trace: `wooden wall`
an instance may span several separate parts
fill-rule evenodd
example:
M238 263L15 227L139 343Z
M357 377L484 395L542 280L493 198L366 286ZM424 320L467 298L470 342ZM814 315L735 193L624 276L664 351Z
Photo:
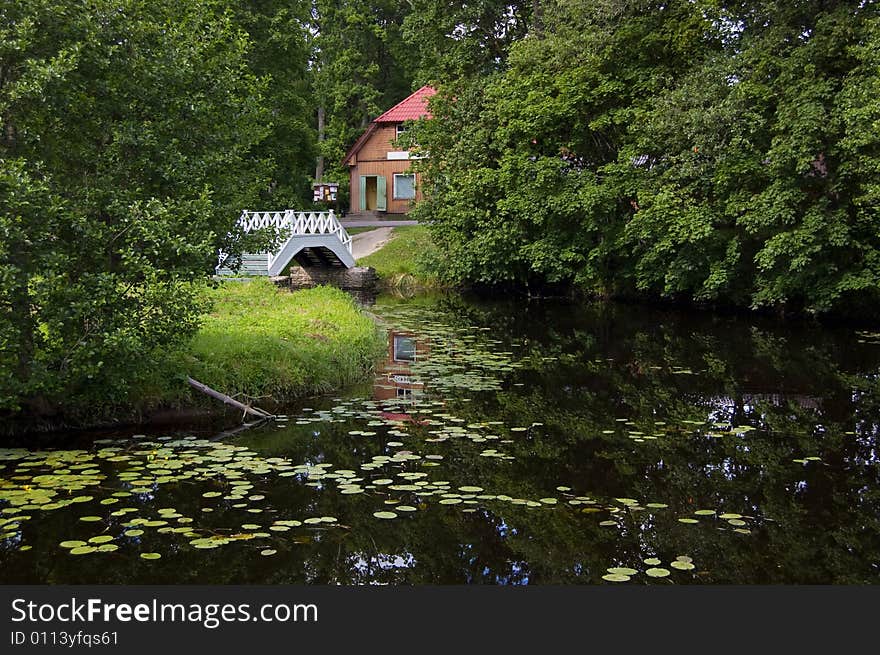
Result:
M397 200L393 198L393 175L397 173L408 173L412 162L408 160L387 160L387 152L399 150L391 144L396 137L396 125L380 125L353 158L354 164L350 166L350 213L357 213L361 211L360 202L360 177L373 175L386 177L387 214L400 214L408 212L414 201L410 200ZM422 198L418 175L416 175L416 201Z

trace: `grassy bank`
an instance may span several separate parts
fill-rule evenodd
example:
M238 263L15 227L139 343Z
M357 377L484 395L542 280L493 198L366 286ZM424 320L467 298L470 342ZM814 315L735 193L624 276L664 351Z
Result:
M442 285L427 269L426 264L434 250L427 228L421 225L396 227L393 230L391 240L379 250L372 254L358 260L358 265L373 267L381 279L383 285L387 287L409 287L438 288Z
M372 367L382 342L374 322L358 310L350 296L337 289L325 287L294 292L279 291L269 280L255 279L246 283L228 282L208 292L214 308L203 319L202 327L189 344L169 356L163 368L165 372L154 377L140 392L140 403L154 407L217 403L181 385L181 378L188 375L227 395L279 401L328 392L363 380Z

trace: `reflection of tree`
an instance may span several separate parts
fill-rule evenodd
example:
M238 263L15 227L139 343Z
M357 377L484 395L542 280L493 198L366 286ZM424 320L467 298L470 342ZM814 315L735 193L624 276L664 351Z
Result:
M406 327L419 335L419 323L444 322L445 340L487 325L494 328L464 342L472 356L463 366L509 349L525 367L499 374L502 391L443 391L443 411L473 424L496 419L505 424L484 429L513 443L491 443L516 459L502 460L477 456L485 445L458 437L438 444L424 441L434 427L407 422L402 440L414 452L443 454L441 466L426 469L418 462L394 463L364 477L391 477L399 471L427 471L432 479L483 487L488 494L524 498L587 496L597 504L533 508L496 500L482 501L471 514L410 492L373 491L341 496L332 482L318 489L284 477L256 483L273 518L336 515L345 528L297 529L273 538L278 555L262 559L257 553L267 542L235 544L214 551L194 552L182 541L164 538L154 543L164 554L161 567L127 559L79 559L75 568L60 560L12 552L3 556L5 582L32 575L49 582L384 583L465 583L514 584L598 582L608 566L646 567L641 560L655 555L665 562L681 554L694 557L695 572L673 572L673 582L740 583L875 583L880 552L880 468L877 457L880 396L876 348L855 347L850 336L802 326L780 328L738 320L613 306L527 305L514 310L506 303L478 304L451 298L425 303L425 315L407 313ZM237 441L268 457L285 457L294 462L319 461L358 471L363 463L388 452L382 426L369 438L348 433L364 428L363 418L245 434ZM696 526L677 522L700 508L742 514L752 534L740 534L718 517L701 518ZM190 515L199 512L190 484L164 489L161 502ZM372 516L388 496L420 508L415 514L384 522ZM75 530L75 522L58 515L58 529L34 537L34 553L56 551L57 534ZM626 510L615 498L667 504L667 509ZM235 512L216 517L217 525L235 524ZM619 522L614 528L598 525L609 518ZM571 487L570 495L555 490L559 486ZM822 461L792 462L810 456Z

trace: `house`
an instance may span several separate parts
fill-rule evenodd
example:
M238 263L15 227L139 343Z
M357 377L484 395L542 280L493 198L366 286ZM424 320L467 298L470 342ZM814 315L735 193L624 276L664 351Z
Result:
M342 163L350 169L350 180L351 214L378 213L397 214L406 213L414 202L421 198L418 174L410 171L410 153L395 146L394 142L406 130L408 121L430 116L427 106L428 100L437 91L429 86L424 86L374 120L349 151Z

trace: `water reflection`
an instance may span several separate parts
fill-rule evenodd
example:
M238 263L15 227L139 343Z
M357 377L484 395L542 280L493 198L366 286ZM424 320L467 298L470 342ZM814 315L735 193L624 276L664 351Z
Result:
M419 337L415 332L403 331L392 328L388 330L388 342L387 355L377 366L377 374L373 387L373 399L381 401L395 399L414 399L424 391L424 382L417 377L413 370L413 364L429 356L430 346L428 339Z
M74 451L0 450L0 577L6 582L161 582L390 584L465 583L505 584L876 583L880 578L880 465L877 448L880 419L880 345L846 331L615 306L493 302L443 297L402 300L383 298L371 309L389 325L387 350L372 385L335 398L315 399L287 411L290 419L216 443L186 435L121 436ZM161 553L161 560L143 561L140 554Z

